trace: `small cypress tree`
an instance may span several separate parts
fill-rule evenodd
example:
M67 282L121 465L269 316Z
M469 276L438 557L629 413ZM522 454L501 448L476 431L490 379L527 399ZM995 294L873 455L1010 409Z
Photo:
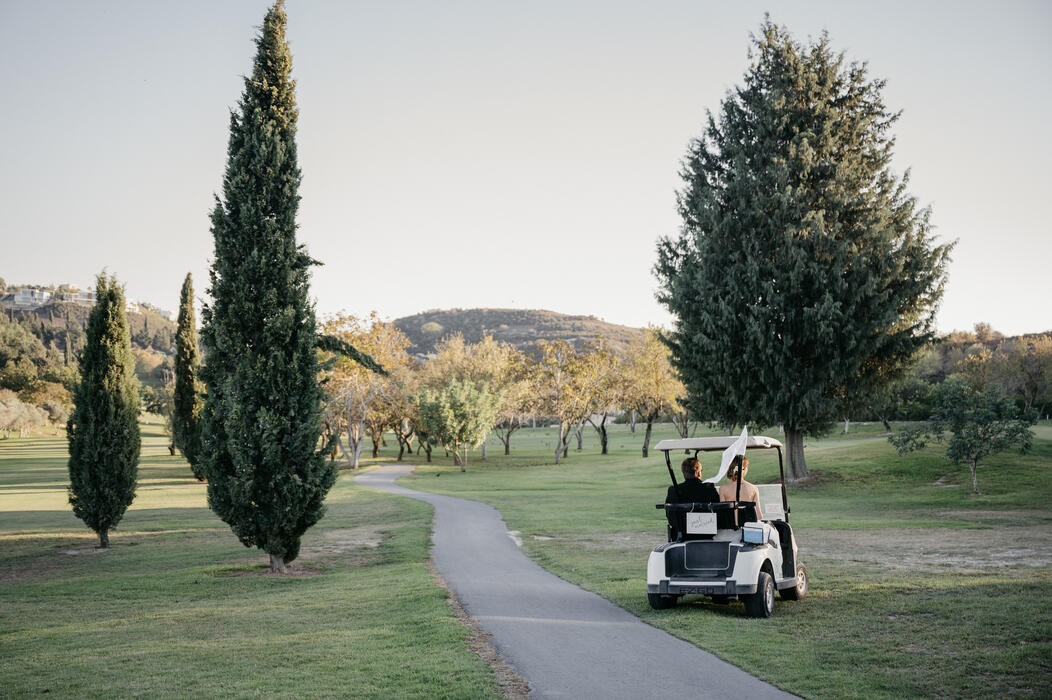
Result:
M174 442L188 461L195 477L201 482L206 478L199 464L200 438L200 421L203 402L203 385L199 378L200 362L193 302L193 290L192 275L188 273L182 285L176 335L175 382L173 395L172 422Z
M69 499L75 515L98 534L101 549L109 546L109 530L117 525L134 498L140 449L139 416L139 387L135 376L123 287L112 277L100 273L96 283L96 302L89 316L85 342L80 361L80 379L73 396L74 409L67 424L69 448Z
M298 555L301 535L322 517L324 497L336 479L336 464L328 462L318 444L322 430L315 313L308 296L308 268L315 263L296 242L295 233L301 175L297 163L295 137L297 113L288 47L285 40L286 15L279 1L267 14L256 42L258 50L252 74L246 78L238 112L231 115L227 165L222 196L212 215L215 257L210 272L212 302L203 309L202 338L208 357L201 373L207 388L203 417L200 463L208 480L209 507L230 526L244 546L256 546L269 554L272 570L279 572Z

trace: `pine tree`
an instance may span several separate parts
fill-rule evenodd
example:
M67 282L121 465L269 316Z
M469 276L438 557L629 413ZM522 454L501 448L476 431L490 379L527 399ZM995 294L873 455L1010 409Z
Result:
M182 286L178 316L176 341L175 382L172 400L172 418L173 440L189 463L196 479L203 481L205 476L199 464L200 440L200 424L203 401L203 385L199 379L200 363L193 299L192 275L188 273Z
M245 546L256 546L269 554L273 571L282 571L299 553L301 535L322 517L324 497L336 479L336 464L327 462L318 444L322 430L315 313L308 297L308 269L315 263L295 240L300 180L295 140L297 113L282 3L278 2L267 14L256 43L258 51L252 73L246 80L238 111L232 115L222 202L218 200L211 218L215 257L210 272L212 303L204 307L202 333L207 359L202 371L207 390L202 424L201 465L208 481L209 505L231 528Z
M88 318L86 341L80 358L80 379L73 396L74 409L67 424L70 481L69 498L75 515L98 534L101 549L109 546L109 530L116 527L134 498L140 449L139 417L139 388L135 376L123 287L112 277L102 274L97 277L95 304Z
M692 405L725 424L784 425L790 478L807 477L802 436L825 433L850 394L863 395L896 375L916 349L933 339L934 311L942 292L950 246L932 243L928 214L907 191L908 177L898 178L890 170L893 143L889 130L899 116L886 109L881 94L885 82L868 79L866 65L845 64L843 55L832 52L827 35L804 47L768 20L763 24L743 85L724 98L718 120L710 113L704 135L691 144L682 171L685 186L678 196L683 227L678 237L661 240L656 271L663 288L658 296L676 318L668 340Z

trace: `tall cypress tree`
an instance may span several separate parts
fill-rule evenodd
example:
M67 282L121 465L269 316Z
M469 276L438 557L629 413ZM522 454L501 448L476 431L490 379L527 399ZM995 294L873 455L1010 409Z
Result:
M205 475L199 464L200 442L200 424L203 401L203 385L199 379L200 363L193 298L192 275L188 273L182 285L176 335L175 382L173 394L173 409L172 422L174 442L188 461L196 478L203 482Z
M273 571L281 571L298 555L301 535L322 517L324 497L336 479L336 465L327 461L317 445L322 431L315 313L308 297L308 269L315 263L295 241L300 179L295 140L297 113L282 3L278 2L267 14L256 42L258 51L251 76L247 77L237 112L232 114L222 201L217 200L212 216L215 256L210 272L212 302L203 309L202 337L207 357L202 373L207 389L202 427L201 465L208 480L209 505L231 528L245 546L257 546L269 554Z
M806 477L802 436L825 432L847 399L864 394L897 373L914 351L933 338L934 311L941 296L950 246L932 243L928 214L906 190L908 178L898 178L889 170L894 141L889 132L899 115L886 109L882 97L883 81L868 79L865 65L845 65L843 55L832 52L826 35L804 47L768 20L762 26L743 85L726 96L717 119L710 114L704 135L691 144L682 171L685 186L678 199L683 226L679 237L661 240L656 272L663 285L659 297L676 319L668 339L694 411L729 424L783 425L785 429L789 476Z
M67 425L69 448L69 499L75 515L98 534L101 549L109 546L109 530L117 525L134 498L140 449L138 382L134 375L134 358L131 348L123 287L112 277L100 274L96 282L96 301L88 319L85 344L80 359L80 379L73 396L74 408Z

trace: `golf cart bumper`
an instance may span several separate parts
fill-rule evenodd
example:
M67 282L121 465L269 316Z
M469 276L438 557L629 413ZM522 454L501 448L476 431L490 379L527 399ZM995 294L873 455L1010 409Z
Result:
M648 584L647 593L666 595L684 595L688 594L707 595L746 595L755 593L757 588L756 583L748 584L739 584L734 581L684 581L680 580L674 581L664 580L656 584Z

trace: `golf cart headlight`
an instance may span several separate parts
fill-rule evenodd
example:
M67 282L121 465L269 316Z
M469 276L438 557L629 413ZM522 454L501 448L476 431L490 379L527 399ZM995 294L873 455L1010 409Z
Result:
M769 541L771 532L771 526L767 523L757 523L747 523L743 525L743 542L750 544L765 544Z

